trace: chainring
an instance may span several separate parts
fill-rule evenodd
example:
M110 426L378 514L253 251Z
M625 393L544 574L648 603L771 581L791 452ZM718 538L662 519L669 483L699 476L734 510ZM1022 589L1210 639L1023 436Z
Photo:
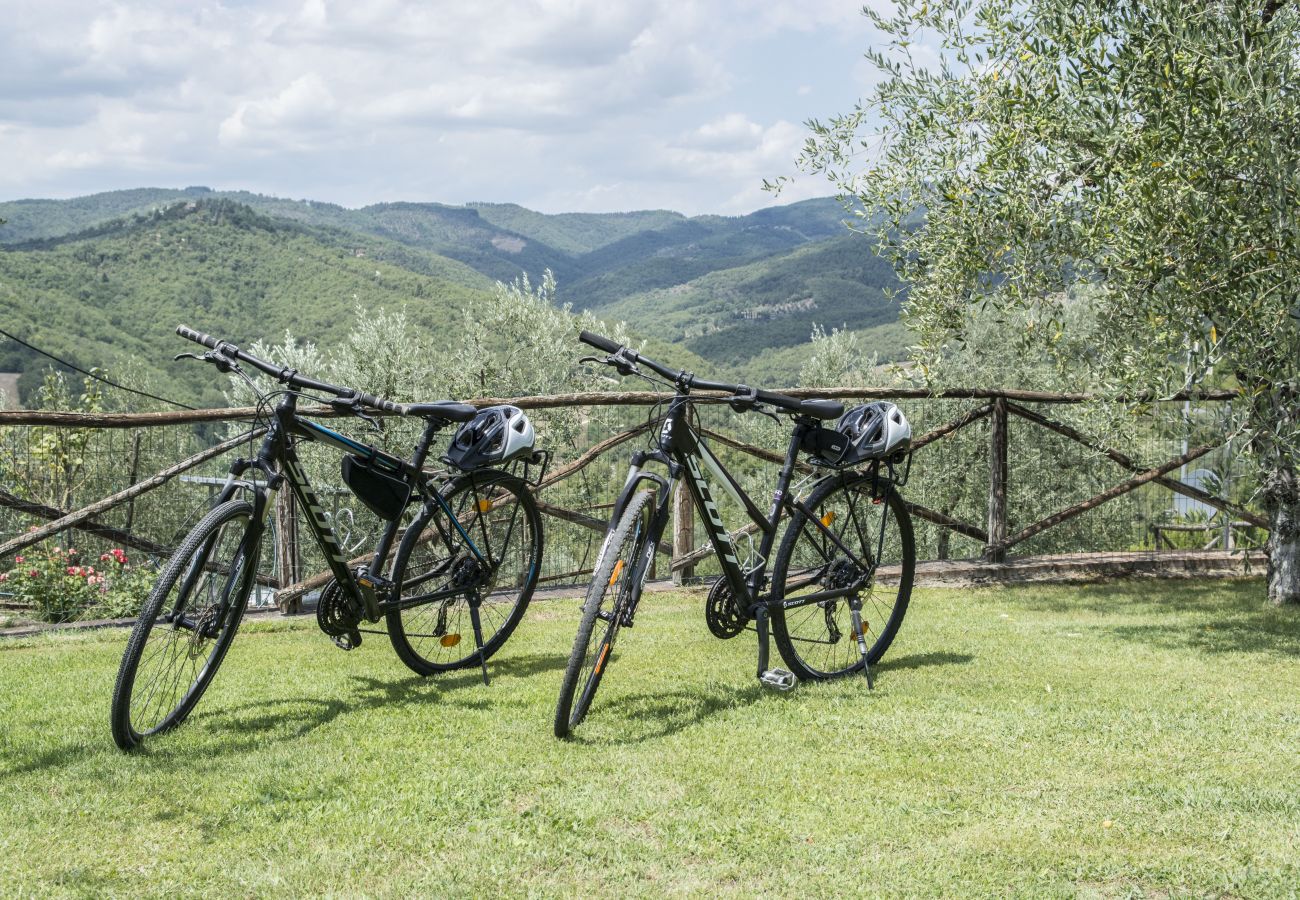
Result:
M746 619L737 605L734 594L726 580L720 577L714 584L710 590L706 600L705 613L706 623L710 632L719 639L728 639L736 636L744 630Z
M356 629L357 621L348 608L343 592L335 579L331 579L322 590L317 607L317 621L320 628L324 633L332 637L339 637L348 635Z

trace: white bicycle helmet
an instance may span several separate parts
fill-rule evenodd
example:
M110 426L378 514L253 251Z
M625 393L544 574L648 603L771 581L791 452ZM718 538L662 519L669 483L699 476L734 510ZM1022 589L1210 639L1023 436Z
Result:
M534 428L522 410L512 405L486 407L457 430L443 460L463 470L506 463L532 452L535 444Z
M832 448L835 452L822 452L813 462L836 467L846 467L877 459L887 459L910 449L912 435L910 426L901 410L893 402L877 401L856 407L843 414L836 424L834 431L846 438L845 446Z

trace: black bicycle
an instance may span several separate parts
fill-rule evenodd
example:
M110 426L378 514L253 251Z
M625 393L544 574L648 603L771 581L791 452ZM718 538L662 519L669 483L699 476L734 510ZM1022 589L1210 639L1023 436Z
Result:
M498 419L467 404L451 402L400 404L342 386L328 384L254 356L231 344L181 326L177 333L210 349L201 356L181 354L243 377L259 396L259 409L268 411L260 449L252 459L237 459L213 505L176 548L146 600L129 639L114 687L111 716L113 738L121 749L137 748L145 738L180 725L199 701L222 662L238 628L256 581L261 543L274 492L287 482L306 514L306 522L326 558L333 579L322 589L317 606L317 624L344 650L361 643L361 625L385 619L392 646L405 664L421 675L478 665L487 683L486 660L503 645L520 622L537 582L543 540L542 523L526 479L528 466L545 466L545 454L532 451L532 427L511 449L524 474L486 466L436 479L422 469L436 433L453 423L462 423L454 441L480 451L501 436L489 432ZM294 451L300 441L318 442L343 451L343 479L367 507L387 522L368 563L352 570ZM297 415L298 400L320 394L337 413L358 416L379 427L374 411L422 418L426 423L410 459L402 459ZM287 388L264 394L242 369L241 362L270 375Z
M871 670L892 643L909 604L916 555L911 520L898 491L910 470L910 427L892 404L870 404L845 413L843 403L818 399L803 400L742 385L707 381L661 365L609 339L583 331L580 340L610 355L590 359L675 389L662 411L655 449L635 451L625 484L617 500L584 603L581 621L564 676L554 721L555 735L566 738L584 719L610 665L620 629L632 627L652 559L669 519L671 492L684 480L723 571L708 594L705 613L709 630L719 638L732 638L752 624L758 638L758 678L766 686L789 690L799 678L820 680L862 671L871 685ZM769 512L764 513L710 451L695 422L694 406L708 402L725 402L738 412L786 413L794 420ZM703 469L744 508L759 539L758 549L742 562L732 535L723 524ZM790 490L799 454L805 453L826 472L802 490ZM788 669L769 668L769 627ZM789 520L769 578L767 565L782 519ZM666 467L667 476L643 469L651 461ZM721 392L722 397L696 397L691 390ZM840 429L822 427L830 419L840 419Z

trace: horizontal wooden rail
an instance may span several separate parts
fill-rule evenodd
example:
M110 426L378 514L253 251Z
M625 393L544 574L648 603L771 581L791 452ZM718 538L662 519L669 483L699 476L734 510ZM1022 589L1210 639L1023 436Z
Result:
M1204 445L1194 448L1161 466L1146 471L1134 478L1124 482L1090 499L1074 505L1027 527L1009 538L1001 545L1003 549L1016 545L1046 530L1157 479L1165 474L1209 453L1215 449L1215 445Z
M259 436L266 429L256 429L194 455L130 487L46 525L27 532L0 545L0 558L37 543L54 534L87 521L137 496L160 486L175 476L199 465Z
M778 388L778 392L799 398L860 399L1003 399L1024 402L1075 404L1089 402L1144 403L1179 401L1220 401L1233 399L1241 395L1232 391L1186 391L1164 396L1149 394L1110 397L1093 393L1059 393L1011 389L956 388L939 390L899 388ZM259 413L256 407L233 407L228 408L142 413L86 413L44 410L0 410L0 425L55 426L94 428L130 428L193 424L233 420L252 420ZM508 403L524 409L541 409L577 406L646 406L658 404L674 395L666 392L642 391L621 392L601 391L558 395L505 398L478 398L464 401L480 408ZM316 406L299 409L300 414L310 418L336 418L350 415L328 407ZM691 395L701 399L727 399L732 395L702 390ZM392 415L373 410L373 415Z
M93 522L80 522L71 527L88 534L111 541L122 546L159 556L170 555L171 549L151 541L136 537L123 530ZM0 505L14 510L22 514L51 521L57 521L69 516L67 512L56 508L21 499L0 487Z
M1068 425L1054 421L1036 412L1009 402L1008 411L1018 416L1075 441L1088 448L1102 454L1124 468L1134 473L1143 472L1143 468L1126 455L1105 446ZM1253 525L1266 529L1271 527L1267 519L1240 506L1216 497L1205 491L1175 479L1162 476L1153 480L1173 491L1240 518Z

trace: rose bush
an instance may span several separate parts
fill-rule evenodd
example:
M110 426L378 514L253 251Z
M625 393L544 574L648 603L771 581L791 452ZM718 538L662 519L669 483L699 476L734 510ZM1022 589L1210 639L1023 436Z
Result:
M151 566L132 566L126 553L119 547L100 555L98 567L85 560L77 549L54 546L14 558L14 567L0 575L0 590L11 594L15 602L31 606L40 619L50 622L64 622L79 618L118 618L136 616L156 577L156 573Z

